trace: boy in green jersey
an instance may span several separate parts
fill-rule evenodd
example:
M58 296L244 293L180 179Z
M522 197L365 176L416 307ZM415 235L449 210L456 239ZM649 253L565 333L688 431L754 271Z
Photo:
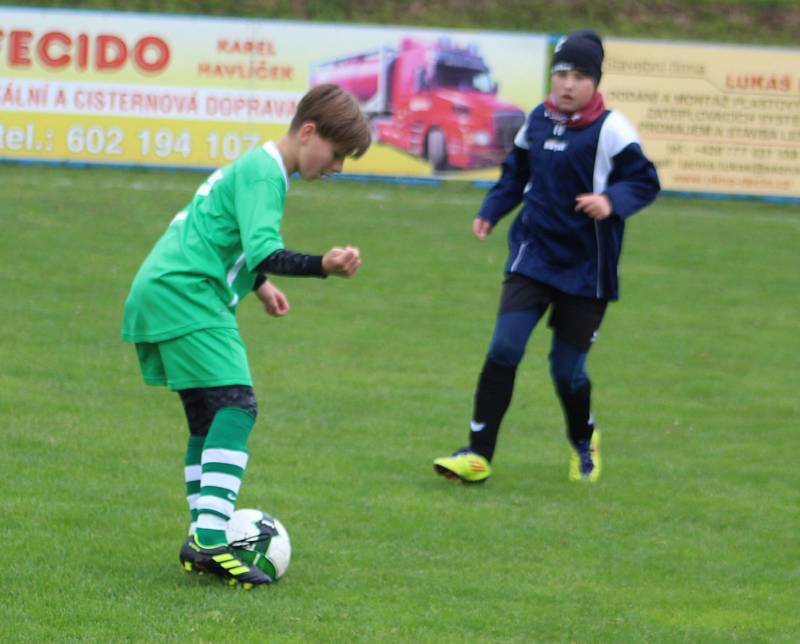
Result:
M213 573L247 588L273 581L266 574L239 561L225 539L225 524L234 510L248 458L247 441L258 412L246 351L241 339L235 315L239 301L253 290L269 315L282 317L290 310L285 294L267 279L267 274L325 277L331 275L351 278L362 264L357 247L334 247L320 257L286 250L280 230L289 178L296 170L306 181L340 172L347 157L360 158L370 145L369 126L353 96L333 85L321 85L309 91L299 103L288 132L276 143L268 142L211 174L197 191L188 206L177 213L136 274L125 304L122 339L134 343L146 384L163 385L180 394L190 431L185 458L186 493L191 515L189 535L179 552L184 569Z

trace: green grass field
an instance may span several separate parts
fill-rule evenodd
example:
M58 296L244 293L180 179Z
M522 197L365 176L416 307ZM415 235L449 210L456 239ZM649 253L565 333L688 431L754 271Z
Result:
M484 193L466 186L416 187L344 182L292 183L283 230L289 248L320 252L337 243L360 245L365 263L355 280L277 280L293 304L288 318L265 317L254 298L239 309L261 407L239 506L266 509L286 523L295 551L288 575L276 585L249 593L182 573L176 557L188 520L181 476L186 431L177 395L142 385L133 350L118 339L122 305L131 278L153 242L204 177L194 173L0 166L0 316L1 519L0 524L0 641L401 642L797 642L800 638L797 598L800 581L797 354L800 208L757 203L664 199L631 221L624 251L621 301L612 306L590 360L598 424L604 431L604 477L595 487L569 484L561 415L547 371L548 330L539 327L528 349L495 459L495 474L486 486L466 487L433 476L431 460L465 443L474 385L491 332L505 253L506 221L484 245L471 239L470 220Z

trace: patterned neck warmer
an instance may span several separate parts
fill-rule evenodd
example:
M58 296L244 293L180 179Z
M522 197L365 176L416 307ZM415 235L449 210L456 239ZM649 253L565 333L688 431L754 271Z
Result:
M581 128L587 126L595 121L604 113L605 109L604 101L600 92L595 92L594 96L588 104L579 112L569 113L561 112L557 106L553 95L549 96L544 103L545 107L545 116L551 119L554 123L563 125L572 129Z

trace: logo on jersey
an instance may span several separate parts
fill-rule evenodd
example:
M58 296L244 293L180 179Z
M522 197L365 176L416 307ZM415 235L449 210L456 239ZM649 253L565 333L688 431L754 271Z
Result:
M567 142L563 140L555 138L551 138L544 141L543 149L548 150L559 152L566 150L567 146Z

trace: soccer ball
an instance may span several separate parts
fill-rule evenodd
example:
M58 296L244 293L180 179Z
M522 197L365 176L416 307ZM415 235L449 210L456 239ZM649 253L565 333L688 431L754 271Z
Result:
M289 535L280 521L270 515L255 509L241 509L233 513L226 526L226 537L230 546L234 548L242 561L258 568L276 581L285 574L290 562L291 554L291 545Z

